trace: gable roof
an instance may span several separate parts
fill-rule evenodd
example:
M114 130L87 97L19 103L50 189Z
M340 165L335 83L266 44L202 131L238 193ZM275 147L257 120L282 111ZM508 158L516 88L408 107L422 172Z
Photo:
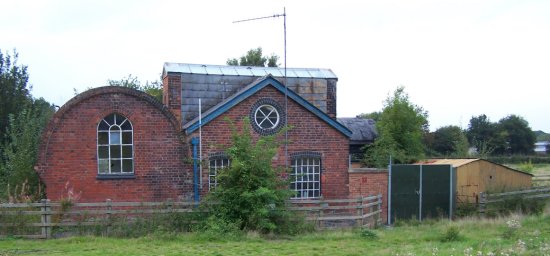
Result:
M284 94L286 91L288 97L318 117L332 127L348 137L352 136L352 131L351 131L339 122L333 119L293 91L288 89L277 80L270 74L257 80L218 104L202 114L201 125L205 125L244 100L267 86L272 86L280 92ZM200 128L198 116L190 121L183 125L183 128L186 132L186 134L190 134Z
M431 165L451 165L456 168L478 161L483 161L496 165L501 166L509 170L513 171L532 176L534 176L535 175L520 170L514 169L504 165L500 164L485 159L473 158L471 159L465 158L461 159L430 159L416 163L416 164Z

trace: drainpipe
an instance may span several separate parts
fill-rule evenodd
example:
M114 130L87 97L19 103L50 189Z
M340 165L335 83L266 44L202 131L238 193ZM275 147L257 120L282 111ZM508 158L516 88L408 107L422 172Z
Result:
M199 187L199 178L200 178L198 173L199 169L198 157L197 152L197 147L199 143L199 138L195 137L194 136L191 140L191 144L193 145L193 180L194 202L199 202L200 200Z

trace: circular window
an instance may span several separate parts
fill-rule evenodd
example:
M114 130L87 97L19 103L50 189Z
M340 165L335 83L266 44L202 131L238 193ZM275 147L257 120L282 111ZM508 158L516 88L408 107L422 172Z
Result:
M263 129L271 129L275 128L278 124L280 120L280 118L279 114L277 110L274 106L270 105L262 105L256 109L254 116L254 120L259 127Z
M284 125L285 121L285 117L283 112L281 108L277 102L271 99L261 99L253 105L251 110L250 117L252 125L255 131L263 135L270 135L275 133Z

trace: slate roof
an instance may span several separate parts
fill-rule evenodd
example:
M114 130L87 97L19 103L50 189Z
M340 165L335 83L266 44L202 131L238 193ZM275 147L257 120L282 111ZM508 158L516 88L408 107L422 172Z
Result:
M188 122L183 125L183 130L185 130L187 134L190 134L198 129L199 127L208 123L245 99L267 86L271 86L283 93L285 93L285 87L271 75L266 76L261 78L250 84L203 113L201 123L199 126L199 118L197 117ZM343 134L348 138L352 135L353 132L337 121L331 118L325 113L316 107L296 93L291 90L286 90L289 99L294 101Z
M350 138L350 144L364 144L373 142L378 135L376 128L375 121L371 119L366 119L360 118L354 117L356 118L338 118L337 120L347 128L353 132Z

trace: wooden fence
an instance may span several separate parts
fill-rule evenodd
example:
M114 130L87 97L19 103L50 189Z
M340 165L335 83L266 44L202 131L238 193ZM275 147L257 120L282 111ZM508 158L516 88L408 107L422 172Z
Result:
M543 185L550 185L550 175L537 175L533 177L532 180L534 184L542 186Z
M38 203L28 203L0 204L0 237L7 236L14 236L30 238L54 238L54 228L96 226L108 226L112 224L111 220L120 217L130 218L135 220L139 218L147 218L157 214L201 212L196 202L180 202L169 200L162 202L113 202L109 201L94 203L78 203L70 204L59 202L51 202L45 199ZM367 226L371 227L380 224L381 220L382 195L363 197L352 199L322 200L289 200L290 210L305 214L306 220L315 222L316 227L320 229L330 228L360 226Z
M535 187L523 190L506 192L500 193L485 193L483 192L479 194L479 199L478 210L481 215L487 214L487 209L492 205L509 200L520 198L523 199L539 199L543 200L550 197L550 187Z

